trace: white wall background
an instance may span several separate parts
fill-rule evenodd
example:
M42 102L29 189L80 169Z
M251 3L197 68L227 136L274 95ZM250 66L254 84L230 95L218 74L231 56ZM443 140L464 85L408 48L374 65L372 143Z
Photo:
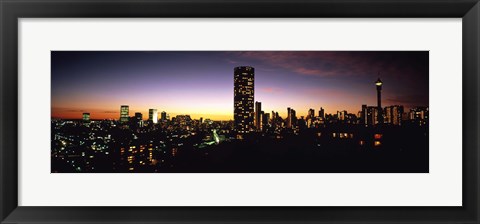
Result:
M160 206L203 205L252 206L347 206L461 206L462 188L461 166L462 162L462 110L461 77L462 50L461 19L20 19L19 28L19 206ZM199 174L50 174L50 50L430 50L430 173L425 174ZM235 35L237 29L248 29L250 35ZM453 112L456 119L443 123Z

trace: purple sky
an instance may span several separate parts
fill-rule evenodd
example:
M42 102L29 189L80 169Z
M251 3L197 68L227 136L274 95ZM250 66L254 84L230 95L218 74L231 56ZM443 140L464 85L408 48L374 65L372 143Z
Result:
M96 51L52 51L52 117L61 118L81 118L82 112L90 112L92 119L119 118L120 105L125 104L130 106L130 115L140 111L147 118L149 107L168 112L172 116L179 114L190 114L194 118L204 117L219 120L233 120L233 67L246 65L255 67L255 101L262 101L262 109L267 112L277 111L284 117L288 106L297 110L297 116L305 116L309 108L313 108L317 112L321 106L329 113L334 113L338 110L346 110L350 113L358 113L362 104L376 105L376 92L374 83L379 76L383 80L382 106L398 104L410 108L414 106L428 106L428 77L429 55L428 51L391 52L341 51L195 51L143 51L139 52L112 51L108 52Z

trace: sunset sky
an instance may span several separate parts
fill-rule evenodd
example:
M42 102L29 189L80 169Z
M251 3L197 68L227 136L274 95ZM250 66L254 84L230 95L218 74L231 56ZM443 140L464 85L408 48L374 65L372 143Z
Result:
M374 82L379 78L383 81L382 106L395 105L404 105L406 110L414 106L428 106L428 97L429 55L427 51L402 52L346 51L172 51L51 51L52 79L52 118L81 119L83 112L89 112L92 119L119 119L120 105L130 105L130 116L139 111L147 120L149 108L167 112L171 117L180 114L190 114L195 120L200 117L218 120L233 120L233 72L235 66L251 66L255 68L255 101L260 101L265 112L278 111L282 117L286 117L287 107L295 108L298 117L306 115L309 108L314 108L317 115L320 107L324 108L326 113L334 113L338 110L345 110L349 113L357 114L362 104L376 105L376 91Z

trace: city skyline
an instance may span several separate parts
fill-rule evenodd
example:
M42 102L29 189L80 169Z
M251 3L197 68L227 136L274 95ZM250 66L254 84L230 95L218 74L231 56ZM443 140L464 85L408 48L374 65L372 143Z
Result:
M262 102L262 109L267 112L276 111L283 117L287 117L287 108L295 109L298 116L307 116L310 107L316 111L323 108L327 114L345 110L354 114L362 110L362 105L377 105L377 94L372 88L376 79L380 77L384 83L386 90L382 92L382 104L386 106L395 105L404 105L406 111L417 106L428 106L428 52L275 52L267 51L245 52L234 51L226 52L64 52L54 51L52 55L52 117L64 119L81 119L83 113L90 113L91 120L108 119L120 119L120 105L129 105L130 109L128 116L133 117L136 112L142 113L145 121L150 109L157 109L159 113L165 110L171 117L188 113L193 119L208 118L215 120L233 120L233 68L245 65L255 68L255 101Z
M201 173L222 172L232 173L243 172L294 172L298 173L323 172L428 172L429 139L428 135L429 117L428 98L428 61L421 66L426 73L394 74L386 78L392 80L397 76L412 83L398 83L386 86L385 76L374 78L360 76L352 78L338 72L347 67L359 73L358 57L370 58L372 53L361 54L354 52L355 56L331 52L326 59L324 52L247 52L250 62L260 53L262 59L275 64L274 75L268 73L265 65L256 67L249 65L229 65L230 78L222 80L225 71L208 76L208 71L214 72L218 65L210 64L213 56L224 52L182 52L162 59L169 62L161 65L173 67L171 72L149 77L141 74L149 65L131 67L127 74L138 72L138 76L120 75L123 69L111 80L104 82L96 82L96 77L80 76L79 81L70 77L56 78L52 83L52 101L78 97L79 101L69 101L65 103L80 104L82 99L87 99L86 105L78 105L84 108L89 108L88 102L99 103L105 108L120 99L129 98L138 103L139 96L144 96L148 113L134 105L124 102L115 106L119 114L103 112L109 119L94 120L96 112L82 110L81 119L51 119L51 168L52 172L197 172ZM380 61L384 61L392 71L404 71L419 54L428 59L426 52L416 52L398 57L405 52L374 52ZM98 65L87 65L95 71L105 68L112 73L112 67L121 67L122 60L109 61L107 56L101 61L93 59ZM286 85L279 92L265 94L264 87L278 83ZM419 96L412 101L406 101L400 97L412 87ZM180 110L182 115L175 114L168 107L173 105L189 106ZM168 106L161 107L151 106L150 101L161 100ZM322 94L303 90L323 88L330 90ZM83 71L74 66L70 67L66 62L64 69L74 71ZM175 58L179 56L201 55L205 58ZM330 108L329 101L339 104L333 112ZM207 113L200 117L190 116L196 112ZM369 84L367 91L360 88L364 82ZM321 86L328 80L332 81L331 86ZM155 73L164 68L160 66L150 72ZM391 69L392 59L397 67ZM78 66L81 58L72 63ZM223 92L223 88L228 88L229 94ZM217 112L216 117L211 115L210 111ZM184 72L193 67L192 73ZM316 77L303 79L305 75Z

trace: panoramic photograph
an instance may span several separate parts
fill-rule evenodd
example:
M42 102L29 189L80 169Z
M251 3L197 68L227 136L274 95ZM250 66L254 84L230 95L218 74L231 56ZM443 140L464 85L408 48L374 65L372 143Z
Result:
M429 51L51 51L51 173L429 173Z

